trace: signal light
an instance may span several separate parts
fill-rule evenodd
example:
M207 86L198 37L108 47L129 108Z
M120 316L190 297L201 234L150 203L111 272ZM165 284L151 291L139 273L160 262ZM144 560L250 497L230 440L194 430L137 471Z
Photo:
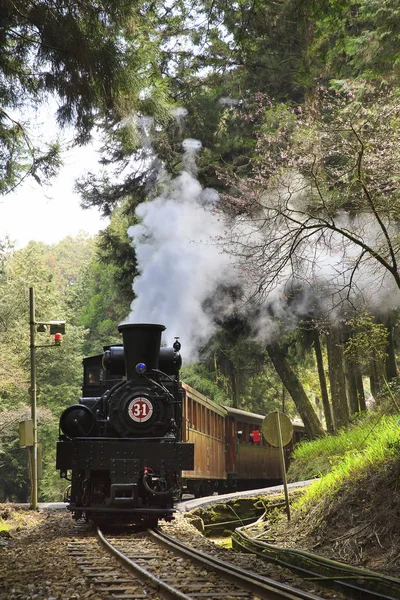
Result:
M61 345L63 337L61 333L56 333L54 336L54 344L58 346Z

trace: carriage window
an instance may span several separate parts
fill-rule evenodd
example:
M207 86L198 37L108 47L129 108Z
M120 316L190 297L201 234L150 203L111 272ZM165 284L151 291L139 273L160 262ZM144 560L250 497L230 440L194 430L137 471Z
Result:
M95 384L100 382L100 370L98 369L91 369L87 371L87 383L90 384Z
M250 432L250 440L251 442L256 444L261 442L261 438L260 431L257 429L255 429Z

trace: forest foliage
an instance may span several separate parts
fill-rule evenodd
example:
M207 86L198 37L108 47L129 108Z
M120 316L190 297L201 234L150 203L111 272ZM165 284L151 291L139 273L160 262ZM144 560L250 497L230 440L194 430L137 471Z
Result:
M359 415L395 393L399 295L399 124L400 6L396 0L323 1L299 0L236 2L178 0L172 4L101 0L0 2L0 101L0 192L5 195L30 175L45 184L60 168L60 142L32 143L33 112L46 102L56 102L54 119L60 127L73 127L75 144L87 143L94 131L102 137L100 168L75 184L84 205L111 217L110 224L95 241L82 236L51 246L32 242L18 251L5 239L0 244L0 412L24 409L27 403L29 334L27 326L28 288L36 287L38 318L66 319L68 331L61 349L41 349L38 359L46 466L43 493L60 494L51 470L58 416L63 407L79 398L82 357L116 341L117 324L129 314L136 284L143 275L143 252L131 244L128 228L139 223L137 207L161 206L173 181L178 182L173 194L187 194L176 178L184 171L201 184L200 198L207 198L210 222L224 224L211 243L240 276L217 280L200 307L211 324L209 338L200 344L195 361L184 366L184 380L219 402L262 413L279 408L303 419L311 438L346 427ZM1 439L0 468L13 496L26 494L26 486L12 487L15 468L24 464L24 455L8 432ZM181 257L190 256L190 240L178 250L185 233L179 222L164 222L163 227L174 251L168 267L172 275ZM182 315L200 293L201 276L196 290L183 278L171 292ZM201 148L189 156L182 143L188 139L201 141Z
M119 341L115 325L125 312L121 309L108 307L104 311L104 297L112 304L117 295L111 272L100 268L101 260L97 253L94 239L83 234L74 238L68 237L53 246L32 241L23 249L16 249L10 244L4 243L1 255L0 290L0 363L0 462L1 496L26 501L28 488L27 450L19 447L18 423L30 417L30 387L29 287L35 288L36 321L66 320L66 332L61 346L55 346L48 332L36 333L39 441L43 448L43 477L41 485L43 499L56 499L61 497L65 486L57 477L55 469L55 445L58 435L59 416L66 407L77 402L81 392L82 378L82 360L84 355L100 352L105 343ZM102 304L94 309L97 296L103 299ZM102 277L105 270L108 277Z

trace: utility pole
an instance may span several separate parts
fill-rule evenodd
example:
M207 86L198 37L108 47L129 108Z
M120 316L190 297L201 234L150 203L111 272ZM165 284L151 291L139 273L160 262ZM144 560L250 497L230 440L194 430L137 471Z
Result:
M29 447L30 457L31 484L30 497L30 508L34 510L38 509L38 483L37 436L37 415L36 411L37 401L36 363L36 352L35 337L36 333L35 310L35 303L34 288L29 288L30 308L30 385L31 407L31 417L33 424L33 445Z
M36 349L46 347L57 347L61 345L62 340L62 336L65 332L65 321L36 322L35 309L35 299L34 288L29 288L30 338L30 387L29 389L31 401L31 418L33 426L33 432L32 445L29 445L29 454L30 476L31 485L30 490L30 508L37 511L38 505L38 446L37 423L37 397L36 360ZM54 343L37 345L36 342L36 331L45 332L48 328L45 326L50 326L50 335L54 335Z

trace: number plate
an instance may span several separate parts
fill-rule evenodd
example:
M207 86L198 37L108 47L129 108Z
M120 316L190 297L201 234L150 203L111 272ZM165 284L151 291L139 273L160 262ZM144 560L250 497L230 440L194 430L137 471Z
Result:
M138 423L142 423L148 421L151 417L153 413L153 406L149 399L142 397L136 397L129 403L128 408L128 413L130 418L134 421Z

